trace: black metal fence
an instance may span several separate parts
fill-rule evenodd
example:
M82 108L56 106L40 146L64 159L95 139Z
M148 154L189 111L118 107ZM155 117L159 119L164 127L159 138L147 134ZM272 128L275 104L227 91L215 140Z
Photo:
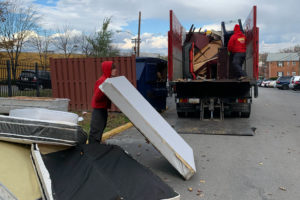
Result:
M36 63L20 63L15 66L11 61L7 60L0 60L0 97L24 96L50 97L52 97L52 94L50 73L49 73L49 80L48 87L43 87L44 84L41 84L42 81L41 72L50 72L50 71L50 67L40 66ZM28 80L28 78L24 78L20 75L26 72L32 72L34 75L34 80Z

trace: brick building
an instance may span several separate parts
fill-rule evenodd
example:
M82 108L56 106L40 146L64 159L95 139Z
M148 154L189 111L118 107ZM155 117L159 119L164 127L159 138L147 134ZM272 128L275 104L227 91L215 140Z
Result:
M266 61L267 62L268 74L266 78L282 76L290 76L299 75L299 67L300 69L299 61L299 57L298 53L269 53Z
M259 57L259 78L261 79L267 77L268 79L269 71L267 66L266 57L267 59L267 54L260 54Z

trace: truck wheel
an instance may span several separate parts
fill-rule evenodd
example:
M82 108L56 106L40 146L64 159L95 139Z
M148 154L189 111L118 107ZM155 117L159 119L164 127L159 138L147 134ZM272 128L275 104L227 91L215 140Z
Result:
M241 112L241 118L249 118L250 116L250 112Z
M234 118L239 117L239 112L231 112L231 117Z
M25 89L21 86L18 86L18 88L21 92L22 91Z
M185 112L177 112L178 117L181 118L185 117Z

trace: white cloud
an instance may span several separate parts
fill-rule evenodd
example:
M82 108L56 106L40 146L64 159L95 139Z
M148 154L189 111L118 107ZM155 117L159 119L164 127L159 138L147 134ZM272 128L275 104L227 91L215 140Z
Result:
M144 33L141 35L141 39L140 50L143 52L158 52L164 55L167 55L167 49L168 45L167 38L166 36L157 35L150 33ZM128 50L132 50L135 44L132 42L132 38L136 38L138 37L129 36L131 37L126 36L128 37L121 39L123 40L117 43L114 43L118 48Z
M212 28L216 30L220 25L221 21L226 21L240 18L244 20L252 8L253 5L257 5L257 12L258 17L257 22L260 27L260 40L265 42L263 47L261 44L261 50L268 50L273 51L281 46L289 45L293 46L299 43L299 39L300 28L299 24L300 14L299 9L300 5L300 1L288 0L283 1L281 0L264 1L260 0L246 1L234 0L230 1L212 0L192 0L188 1L176 0L166 0L162 1L156 0L109 0L59 0L56 5L51 7L38 5L38 11L43 14L43 28L51 29L68 24L72 24L77 30L87 32L93 32L97 27L101 26L102 22L105 17L112 17L111 29L119 30L138 18L138 12L142 11L142 20L149 19L158 19L168 20L169 16L169 10L172 9L182 24L186 26L185 28L189 29L191 24L195 24L197 28L202 27L208 29ZM147 39L151 47L160 48L166 49L166 37L160 38L152 35L152 39ZM124 42L122 47L127 48L132 44L130 39ZM152 26L153 32L158 32L157 27ZM150 48L146 44L142 48ZM28 2L34 2L34 0L25 0ZM53 0L47 0L52 4ZM147 32L151 32L148 27ZM211 24L207 26L203 25Z
M78 30L74 29L70 30L68 30L64 33L55 33L51 35L51 38L56 38L62 36L66 36L66 35L70 37L70 38L78 36L81 36L82 34L82 32Z
M165 36L156 36L150 33L144 33L141 38L142 42L141 41L141 46L142 48L157 49L164 49L168 47L167 37Z

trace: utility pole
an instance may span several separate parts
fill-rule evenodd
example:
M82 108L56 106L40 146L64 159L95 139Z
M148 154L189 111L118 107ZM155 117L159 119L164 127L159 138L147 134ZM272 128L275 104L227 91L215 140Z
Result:
M140 38L140 31L141 17L141 11L139 11L139 19L138 32L138 36L137 45L138 43L137 50L137 57L141 56L140 55L140 41L141 43Z

